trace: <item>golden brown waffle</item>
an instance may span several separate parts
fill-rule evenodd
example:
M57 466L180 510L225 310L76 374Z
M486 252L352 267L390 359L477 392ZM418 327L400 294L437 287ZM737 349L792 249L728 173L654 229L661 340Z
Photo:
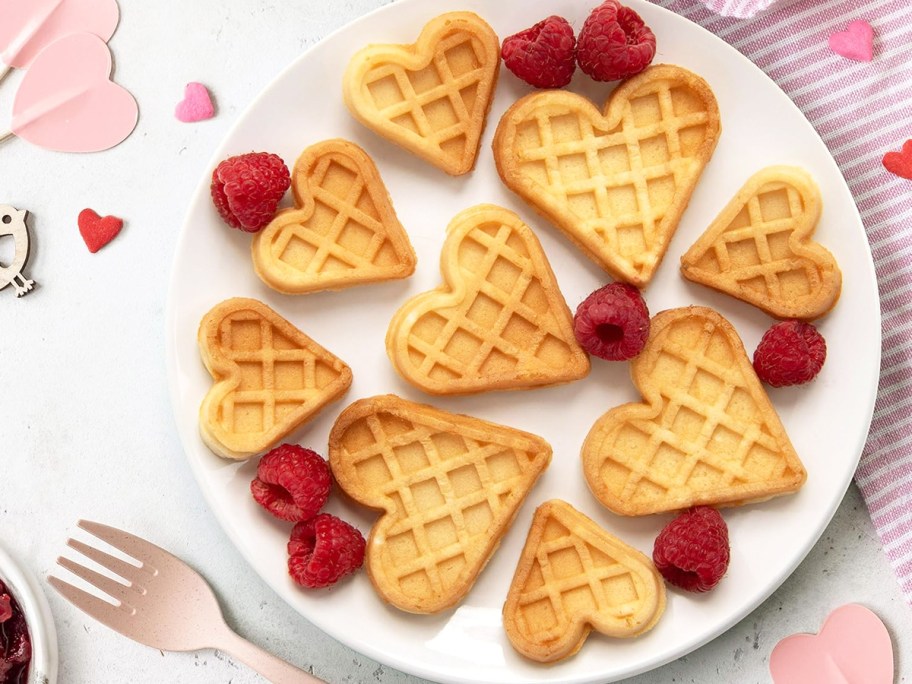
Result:
M436 17L424 27L416 43L409 45L369 45L354 55L343 78L344 101L354 117L369 128L452 175L466 174L473 168L499 72L500 50L498 37L486 22L472 12L449 12Z
M493 390L518 389L567 382L584 377L590 370L589 358L574 339L571 314L558 288L557 282L537 238L515 213L493 205L477 205L458 214L448 226L448 234L441 255L442 286L408 300L393 317L386 338L387 353L401 376L430 394L461 394Z
M462 600L493 553L524 500L551 458L551 448L543 439L521 431L386 395L357 401L340 414L329 436L329 460L335 479L348 494L364 505L385 511L372 528L367 545L366 566L375 589L384 600L405 611L425 614L443 610Z
M350 386L353 377L349 367L263 303L252 299L234 298L222 302L209 311L201 321L198 338L202 360L215 382L200 406L200 430L202 438L212 451L225 458L244 459L271 447L307 421L326 405L342 396Z
M637 636L651 629L663 614L666 603L664 582L649 558L605 531L589 518L562 500L550 500L541 505L536 511L503 608L503 624L510 642L522 654L537 662L553 662L571 656L580 649L592 629L611 637L623 638Z
M615 278L642 287L649 282L661 261L700 176L715 149L721 130L718 106L712 91L703 79L681 67L658 64L622 83L609 98L602 114L584 97L562 90L536 92L517 101L501 118L493 145L498 171L505 184L563 231L591 259Z
M812 239L821 211L820 192L812 177L802 169L782 166L764 168L750 178L707 230L681 259L681 271L685 278L728 294L755 306L775 317L809 320L823 316L835 306L841 291L841 273L832 254Z
M252 256L256 272L267 285L283 293L297 294L408 277L415 271L416 255L395 213L385 186L372 160L359 146L341 139L332 139L308 147L297 160L292 175L292 187L296 208L281 210L271 223L255 235L252 244Z
M661 312L652 319L649 339L643 352L631 362L631 376L647 403L629 403L610 410L595 423L582 448L583 471L593 494L607 507L620 515L642 515L685 508L696 505L739 505L797 491L806 480L806 472L757 377L733 326L715 311L702 307L688 307Z

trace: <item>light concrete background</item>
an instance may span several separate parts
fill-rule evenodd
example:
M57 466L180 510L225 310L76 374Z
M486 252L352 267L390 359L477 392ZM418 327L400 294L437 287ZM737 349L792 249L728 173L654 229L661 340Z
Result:
M249 639L332 682L411 683L420 681L374 662L324 636L280 600L246 565L227 539L203 501L178 442L167 391L164 366L163 310L172 256L186 206L212 152L240 112L279 70L327 33L385 2L378 0L283 2L279 0L212 0L140 2L121 0L122 22L111 43L116 58L116 78L136 95L142 112L138 129L123 145L106 153L80 156L45 152L14 139L0 145L0 200L31 211L33 250L27 273L39 283L35 292L18 301L10 288L0 292L0 540L42 579L51 571L79 517L105 521L150 538L202 570L218 594L232 626ZM815 631L829 611L845 602L862 602L883 617L894 639L898 683L912 680L912 611L903 601L858 492L853 485L824 536L797 571L762 607L721 637L691 655L629 682L769 683L768 656L778 639L797 631ZM263 680L219 653L171 654L139 646L94 622L62 600L49 594L59 633L62 684L225 682L245 684ZM93 256L86 250L75 225L78 212L86 206L125 218L125 230L112 244ZM217 118L188 126L173 119L173 108L191 79L208 84L217 100ZM14 72L0 86L0 129L8 119L19 74ZM0 242L0 262L11 254L11 247Z

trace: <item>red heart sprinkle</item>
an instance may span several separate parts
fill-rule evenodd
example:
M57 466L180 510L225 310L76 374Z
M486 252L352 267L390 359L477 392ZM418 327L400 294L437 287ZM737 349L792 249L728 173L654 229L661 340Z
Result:
M90 252L95 253L117 236L123 226L123 220L113 216L100 217L93 209L88 208L81 211L78 217L78 224L80 233Z
M888 152L883 158L883 166L890 172L900 177L907 179L912 180L912 139L905 141L901 152Z

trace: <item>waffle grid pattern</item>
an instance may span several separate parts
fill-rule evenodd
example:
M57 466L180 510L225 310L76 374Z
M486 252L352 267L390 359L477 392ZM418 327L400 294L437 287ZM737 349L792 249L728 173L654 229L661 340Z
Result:
M235 418L239 405L257 410L261 416L259 421L244 421L247 425L259 423L261 432L267 432L280 421L280 410L283 405L297 408L317 398L321 388L317 375L318 358L312 351L302 348L278 348L275 343L277 336L281 336L270 322L251 312L239 312L224 319L220 325L220 344L222 357L242 368L241 381L237 388L225 396L219 404L222 427L230 433L239 431ZM259 347L255 349L236 349L234 331L236 326L243 326L249 335L251 325L259 327Z
M453 309L439 309L427 316L447 317L445 323L433 340L420 337L423 318L413 327L408 336L409 355L416 375L426 378L434 378L436 372L469 378L485 375L485 362L494 354L501 364L512 363L515 367L553 372L554 368L541 356L551 357L556 354L563 362L571 357L571 352L549 307L535 308L524 301L529 290L544 291L535 271L535 265L523 241L523 253L519 251L516 240L520 234L510 225L500 225L493 236L480 227L472 230L463 238L463 242L474 242L485 251L473 264L465 263L466 259L459 259L459 268L476 274L468 278L466 297ZM484 328L473 320L473 309L480 300L488 306L501 307L494 323L490 328ZM465 343L474 341L476 351L459 359L449 352L450 342L456 338ZM515 276L508 292L503 286ZM506 339L505 333L514 339Z
M386 232L378 216L364 178L355 162L339 154L320 159L307 180L315 203L314 216L328 212L333 215L328 229L323 235L312 229L308 221L299 221L303 212L291 211L284 219L289 222L273 237L272 253L281 261L295 271L315 277L327 270L336 271L342 269L366 269L374 266L378 255L386 242ZM366 231L372 235L362 254L348 249L344 237L345 231ZM306 260L288 256L287 249L292 240L298 240L311 246ZM336 182L331 185L335 192L324 185L331 175L335 179L350 180L341 187Z
M651 189L671 181L676 190L693 181L697 161L683 155L680 131L708 125L708 112L693 112L682 115L675 114L672 93L674 86L660 80L636 92L635 98L657 98L660 114L659 119L637 120L629 102L625 105L621 127L604 134L595 128L588 117L578 114L538 112L535 118L540 146L519 151L520 165L544 163L547 177L547 191L560 206L569 206L582 222L574 222L574 231L601 252L612 254L633 272L641 275L650 272L657 260L655 250L664 240L660 225L669 206L654 206ZM647 166L643 164L643 144L663 136L665 145L664 162ZM562 170L562 160L584 156L586 172L576 179ZM565 139L555 136L555 119L564 119L569 116L576 120L574 125L559 127L574 132L575 138ZM587 217L572 209L577 198L594 212L595 217ZM603 161L601 152L617 150L622 159L612 155ZM626 195L623 208L612 196ZM637 208L632 211L624 210L631 201ZM623 245L635 245L632 250Z
M368 73L365 81L368 91L373 94L372 86L386 79L393 79L399 92L397 102L388 103L385 96L379 99L375 96L372 101L381 116L404 129L404 134L418 136L421 145L440 150L448 155L461 159L466 151L468 127L473 118L476 105L478 84L484 77L484 52L475 38L458 31L444 38L436 45L431 63L420 71L409 71L394 63L384 64L373 69ZM471 67L463 71L465 55L470 55Z
M389 476L386 482L371 487L370 499L375 502L394 500L398 512L387 519L392 522L382 530L385 538L382 566L385 582L391 582L408 594L409 590L403 585L428 587L429 594L448 595L454 591L452 567L461 575L483 560L480 554L488 545L478 540L498 536L497 530L512 518L512 506L524 493L530 479L529 467L535 455L497 444L480 442L465 436L458 437L443 426L410 422L407 429L402 429L403 418L397 415L395 432L386 430L378 414L370 414L365 419L374 441L344 454L353 472L365 467L375 471L379 457ZM416 445L425 458L422 465L413 468L413 457L406 463L397 454L412 451ZM464 450L444 455L437 445L439 439L452 446L456 439L462 442ZM416 499L427 501L428 488L440 494L430 507ZM475 469L471 487L466 485L465 469ZM450 530L451 538L439 533L438 525ZM417 575L427 582L408 582ZM502 459L513 459L511 465Z
M706 324L698 342L694 347L673 341L675 330L669 329L657 355L655 364L680 365L682 369L675 387L662 387L663 410L657 421L633 420L629 426L643 434L642 446L631 453L618 456L612 444L603 449L612 465L630 471L622 488L613 487L620 499L636 502L644 485L647 492L672 497L683 493L707 491L714 494L724 487L736 487L747 483L773 481L785 477L789 468L788 460L780 455L780 447L762 422L748 420L733 414L744 411L743 406L732 411L731 404L746 402L751 416L759 416L760 412L747 390L737 365L733 369L729 359L714 359L711 350L722 336L717 334L714 326ZM708 378L714 379L717 391L716 399L708 400L704 385L698 392L694 389L697 382L706 383ZM700 428L687 430L694 437L682 439L677 421L683 418L683 422L700 421ZM722 444L714 445L712 441L720 429L729 436ZM664 452L661 463L657 462L660 451ZM726 339L727 355L732 351Z

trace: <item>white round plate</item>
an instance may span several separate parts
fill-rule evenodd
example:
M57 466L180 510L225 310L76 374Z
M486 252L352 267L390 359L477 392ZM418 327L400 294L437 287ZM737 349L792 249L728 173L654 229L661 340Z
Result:
M278 294L262 284L252 269L249 236L222 224L211 204L207 173L191 202L174 262L167 314L167 362L175 414L184 448L204 494L223 527L257 573L309 621L352 648L395 668L440 682L607 682L644 672L687 653L726 630L750 612L784 581L816 542L843 497L864 443L876 393L880 350L879 302L871 258L861 222L846 184L823 143L790 100L763 73L727 44L685 19L642 0L627 0L656 32L659 48L656 62L676 63L703 75L717 94L725 130L658 273L644 294L651 311L692 304L710 305L729 317L751 352L772 320L753 308L682 279L677 261L750 175L768 164L795 164L809 170L820 185L825 207L816 237L833 252L845 276L841 302L818 326L829 343L829 358L819 378L809 386L769 392L810 477L798 494L723 512L731 530L732 560L728 576L709 595L695 596L671 590L666 613L652 632L633 640L613 640L594 634L576 656L550 667L536 665L515 654L501 628L500 611L535 507L548 498L561 497L646 554L668 515L625 520L601 508L585 485L578 456L581 443L596 418L611 407L638 398L625 364L594 360L590 377L561 387L444 399L431 398L397 378L386 356L383 337L392 314L409 297L439 284L438 259L447 224L456 213L476 203L491 202L517 211L539 236L571 309L608 278L545 221L503 187L495 171L490 144L499 116L529 88L503 69L475 171L461 178L449 177L355 123L340 97L342 74L353 51L370 42L412 43L426 22L443 11L461 9L477 11L503 38L552 13L565 15L578 30L591 4L570 0L531 0L521 4L491 0L401 0L375 11L330 36L291 64L250 106L215 154L212 162L254 149L279 153L290 166L304 148L325 138L342 137L358 142L374 158L419 256L416 274L407 280L297 297ZM364 571L329 591L302 591L287 576L285 547L291 526L272 519L249 496L256 460L235 464L213 455L198 438L197 409L211 382L197 354L196 331L202 316L215 304L234 295L261 299L353 367L354 380L349 394L292 437L325 454L328 432L341 409L355 399L388 392L537 433L552 443L555 456L473 589L456 609L430 616L408 615L384 604L373 591ZM335 495L327 508L368 532L375 515ZM613 86L593 83L579 73L569 88L602 103Z

